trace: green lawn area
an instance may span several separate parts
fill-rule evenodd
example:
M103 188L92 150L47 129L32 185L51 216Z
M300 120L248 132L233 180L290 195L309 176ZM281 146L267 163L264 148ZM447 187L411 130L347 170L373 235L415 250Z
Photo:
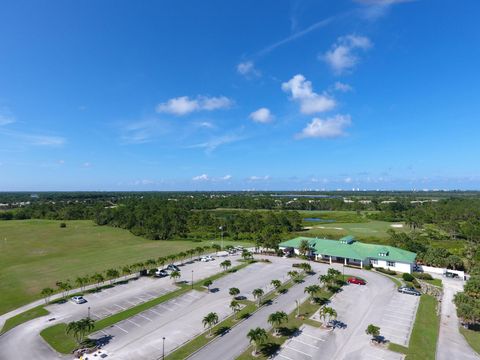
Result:
M40 298L40 292L45 287L55 288L55 282L92 274L96 272L101 272L113 267L119 268L127 264L180 252L193 247L211 245L212 241L194 242L187 240L165 241L154 241L135 236L126 230L105 226L97 226L91 221L66 221L67 228L59 228L60 221L46 220L14 220L0 222L0 315L27 303Z
M480 354L480 331L471 330L469 329L465 329L462 325L460 328L460 332L462 333L470 347L479 354Z
M443 284L441 279L436 279L436 278L432 280L422 280L428 283L439 287L443 287Z
M43 308L43 305L31 309L6 320L4 325L0 332L1 334L13 328L18 325L38 317L44 316L50 314L47 310Z
M402 346L397 344L390 344L389 348L391 350L403 353L407 355L406 360L435 360L436 348L438 338L440 319L436 311L438 303L434 297L429 295L421 295L420 302L418 309L408 348Z
M94 328L91 333L99 331L151 308L161 303L165 302L181 295L191 290L192 289L190 285L181 284L179 289L159 297L125 310L102 319L95 322ZM72 335L65 333L66 324L62 323L50 327L42 331L41 334L45 341L57 351L66 354L70 353L75 349L77 345ZM246 262L244 263L232 268L226 272L222 272L198 281L194 283L193 288L194 290L207 291L203 285L204 282L208 279L212 280L213 282L221 277L237 271L249 265L254 262Z
M389 238L387 230L391 229L399 231L403 231L403 228L393 228L390 226L394 223L372 220L365 220L364 222L340 223L308 223L308 226L312 226L312 228L305 231L299 232L296 234L299 236L314 236L331 238L336 239L348 235L354 235L358 240L366 242L383 243L387 243Z

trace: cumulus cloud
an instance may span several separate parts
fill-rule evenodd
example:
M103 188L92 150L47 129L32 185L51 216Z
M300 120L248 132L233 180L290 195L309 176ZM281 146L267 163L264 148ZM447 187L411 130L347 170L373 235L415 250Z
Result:
M232 179L232 176L228 174L229 175L226 175L220 178L220 180L227 181Z
M249 118L255 122L262 123L267 123L272 121L273 119L273 115L269 109L264 107L262 107L255 111L250 114Z
M264 176L250 176L248 179L248 181L253 181L251 182L258 181L265 181L270 180L270 176L268 175Z
M369 38L353 34L339 37L336 42L326 53L319 57L323 60L331 67L335 74L339 75L351 70L356 66L359 61L358 52L361 51L365 51L372 47L373 45Z
M334 90L342 92L348 92L353 91L353 89L351 85L337 81L334 85Z
M305 138L333 138L343 136L345 135L345 128L351 125L351 117L348 115L342 115L338 114L333 117L325 118L327 119L316 118L312 119L297 137L298 139Z
M159 113L168 113L180 116L189 114L198 111L211 111L219 109L225 109L230 107L234 104L232 100L224 96L214 97L198 96L195 98L191 98L187 96L180 96L182 97L173 98L163 103L161 103L156 106L156 111Z
M191 179L194 181L206 181L210 180L209 176L206 174L200 174L202 175L195 176Z
M260 71L255 68L255 64L251 61L246 61L238 64L236 69L238 73L246 77L259 76L261 75Z
M310 114L324 112L331 110L336 106L336 102L332 97L325 93L323 94L318 94L313 91L312 83L305 78L302 74L297 74L287 82L282 83L282 90L286 92L290 92L292 99L298 101L300 104L300 111L305 114Z

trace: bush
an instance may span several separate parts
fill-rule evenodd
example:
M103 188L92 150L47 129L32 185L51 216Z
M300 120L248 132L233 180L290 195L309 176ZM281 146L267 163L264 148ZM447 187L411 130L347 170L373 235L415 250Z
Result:
M366 270L371 270L372 269L372 265L370 264L366 264L368 265L364 265L363 268Z
M60 224L60 228L66 228L66 226L67 226L65 222L61 222Z
M424 280L433 280L433 278L430 274L426 273L417 272L413 272L412 275L416 278Z
M375 268L377 269L375 270L385 274L392 275L396 275L396 272L392 270L386 269L381 267L377 267L379 268Z
M407 273L403 273L402 277L403 279L404 280L410 282L414 280L414 278L411 274Z

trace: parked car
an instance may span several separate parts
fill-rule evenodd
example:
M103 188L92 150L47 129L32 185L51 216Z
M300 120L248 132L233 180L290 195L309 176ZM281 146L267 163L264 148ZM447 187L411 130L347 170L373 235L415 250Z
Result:
M166 269L166 270L173 271L180 271L179 267L173 264L169 264Z
M355 277L351 277L347 279L347 282L353 284L362 285L366 285L366 282L362 279L360 279Z
M204 256L201 259L202 262L207 262L212 261L215 259L212 256L208 255Z
M448 278L457 278L460 276L457 273L449 272L448 271L444 273L444 276Z
M81 296L75 296L71 298L71 301L77 304L82 304L87 302L88 301Z
M155 271L155 276L158 277L165 277L169 275L169 273L164 269L157 269L159 270Z
M420 292L413 288L405 286L402 286L398 288L398 292L411 295L420 296L421 294Z

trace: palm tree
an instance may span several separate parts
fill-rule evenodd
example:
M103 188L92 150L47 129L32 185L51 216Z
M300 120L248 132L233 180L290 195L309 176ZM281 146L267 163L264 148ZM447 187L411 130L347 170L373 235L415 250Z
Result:
M213 244L212 247L215 251L216 254L221 250L221 246L217 244Z
M331 284L333 280L333 276L329 275L330 274L327 274L319 276L319 280L321 284L324 288Z
M291 279L292 280L296 279L298 277L299 273L297 271L293 270L291 271L290 271L287 273L288 275Z
M327 323L328 323L332 320L337 318L337 311L330 307L325 307L325 312L328 319Z
M253 258L252 253L246 249L245 248L242 252L242 257L244 260L248 260Z
M226 260L222 262L221 261L220 265L224 270L225 271L231 266L231 262L230 260Z
M258 306L260 306L261 297L264 295L264 291L260 288L259 288L252 290L252 294L254 297L255 300L256 298L258 302Z
M240 294L240 290L237 288L233 287L229 289L229 295L235 297L239 295Z
M277 290L278 293L278 290L281 286L282 284L280 280L277 280L275 279L271 281L271 285Z
M45 288L41 291L41 295L43 296L45 300L45 304L48 304L50 300L51 295L54 293L54 290L48 287L46 288Z
M380 327L376 326L372 324L369 324L365 332L366 332L367 335L371 335L372 337L372 341L378 341L378 339L380 335Z
M75 284L79 287L81 291L83 291L86 284L87 284L88 280L86 277L77 277L75 280Z
M305 256L309 253L311 249L309 241L304 239L300 243L299 248L298 248L301 255Z
M81 344L87 333L91 332L94 328L94 320L93 320L89 318L85 318L78 321L74 321L67 324L66 331L67 334L72 334L79 345L80 344Z
M267 339L268 338L266 330L262 328L258 327L254 329L251 329L247 334L248 339L249 337L250 343L253 343L254 347L254 355L258 354L258 346L262 345Z
M202 321L202 322L205 328L206 327L208 326L209 330L209 336L211 336L211 331L213 326L218 323L219 317L218 319L218 314L214 312L211 312L205 316Z
M97 273L92 276L92 280L96 283L96 285L97 291L101 282L102 284L104 280L103 274Z
M180 271L175 270L171 272L170 277L173 281L173 284L175 284L177 280L177 279L181 277L181 275Z
M118 278L119 274L118 270L112 268L107 270L106 273L107 278L109 278L110 282L110 284L113 284L114 279L117 278Z
M237 315L236 315L237 313L240 309L240 303L238 301L234 300L232 300L230 304L230 308L231 308L235 315L235 319L237 319Z
M204 248L199 246L200 247L197 247L196 246L195 251L199 258L200 258L200 257L203 253L204 252Z
M159 257L156 262L157 265L161 267L163 267L166 261L166 258L164 257Z
M318 312L319 317L322 321L322 323L325 323L325 321L327 314L326 309L325 311L326 307L324 306L319 309L319 314Z
M130 266L124 266L122 269L122 273L125 277L131 274L132 270Z
M210 287L213 283L214 282L210 279L208 279L204 281L203 286L206 286L207 288L207 292L210 292Z
M178 255L178 257L181 263L183 263L183 262L187 256L187 253L184 252L180 252Z
M300 268L305 272L303 273L308 273L312 271L312 268L310 264L305 262L300 264Z
M278 312L271 313L268 318L268 322L275 328L275 335L278 335L280 330L280 325L284 322L288 321L288 316L285 312L281 311L276 311Z
M62 292L62 298L66 298L67 294L68 296L68 291L72 289L72 287L69 282L68 280L64 282L60 281L56 283L56 285Z
M304 292L309 294L311 303L313 303L314 297L314 295L320 291L321 289L319 285L311 285L306 287L305 286Z

